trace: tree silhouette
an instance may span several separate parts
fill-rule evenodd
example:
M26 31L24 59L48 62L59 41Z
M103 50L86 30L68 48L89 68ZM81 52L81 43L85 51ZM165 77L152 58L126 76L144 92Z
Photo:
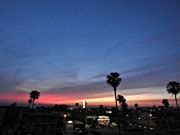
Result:
M104 106L103 105L99 105L99 113L101 116L104 112Z
M169 104L168 99L164 99L163 98L162 103L167 110L169 108Z
M120 105L121 104L125 98L123 97L125 96L119 95L117 97L117 102L118 100Z
M118 110L117 101L116 93L118 85L119 85L122 80L120 77L120 74L116 72L112 72L105 77L107 78L106 82L113 87L114 92L115 102L116 110ZM119 135L121 134L120 129L119 119L117 116L118 121L118 125Z
M30 105L32 104L32 99L28 99L28 104L30 109Z
M128 105L127 106L126 99L123 97L125 96L119 95L118 94L117 102L118 100L120 105L121 104L122 113L125 114L127 113L127 109Z
M170 126L170 122L168 116L169 116L168 113L169 104L168 99L164 99L163 98L162 103L164 106L165 110L162 111L164 111L163 115L165 115L163 117L167 120L167 124L168 130Z
M136 103L134 105L136 111L138 108L138 104Z
M31 100L32 98L32 109L34 109L35 100L39 98L40 94L41 93L36 90L34 90L29 93L30 95L29 96Z
M116 72L113 72L106 76L107 79L106 82L113 87L114 92L115 102L115 103L117 109L117 99L116 94L117 88L120 83L122 80L120 77L120 74Z
M122 110L122 112L125 116L127 114L128 104L127 105L126 100L125 98L122 102L121 106Z
M58 111L68 111L69 106L65 104L59 104L61 105L55 104L53 108L53 110Z
M179 108L177 98L177 94L179 94L180 90L180 83L175 81L171 81L173 82L169 82L166 86L168 93L170 93L174 95L177 109L179 112Z
M78 107L79 107L79 103L75 103L75 106Z
M80 103L75 103L76 109L79 110L80 109L79 104Z
M127 118L125 118L127 113L127 109L128 105L127 106L126 99L123 97L125 96L119 95L118 94L117 102L118 100L120 105L121 103L121 107L122 119L123 128L126 129L126 125L125 122L126 124L125 120Z

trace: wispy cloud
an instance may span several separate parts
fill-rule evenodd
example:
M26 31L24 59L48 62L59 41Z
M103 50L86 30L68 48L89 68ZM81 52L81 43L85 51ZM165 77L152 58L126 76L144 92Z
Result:
M170 29L167 31L160 32L156 34L153 35L153 36L142 41L141 42L141 43L152 44L156 43L156 45L161 46L162 46L162 42L164 44L163 47L167 45L170 46L177 46L180 42L180 28L178 27L179 28Z
M93 99L105 98L109 99L113 94L112 87L106 84L106 75L112 72L120 72L122 79L119 89L122 93L128 96L134 95L138 96L148 94L155 97L152 93L153 89L164 86L169 81L173 80L180 81L180 60L180 45L179 10L177 4L157 3L156 8L152 9L153 3L144 3L146 10L135 3L133 8L129 8L127 3L121 3L122 8L118 8L119 3L110 2L106 2L105 5L112 5L107 7L99 3L94 4L94 2L73 4L68 2L48 3L43 3L46 8L51 10L40 9L32 4L34 3L22 3L16 2L11 4L2 1L0 5L3 12L0 15L1 20L0 25L0 95L6 92L19 93L23 95L33 89L38 89L42 94L42 98L45 97L44 100L58 101L58 97L64 100L82 99L87 98L92 101ZM43 4L38 1L37 5ZM88 9L83 7L88 5ZM165 12L157 12L160 10Z

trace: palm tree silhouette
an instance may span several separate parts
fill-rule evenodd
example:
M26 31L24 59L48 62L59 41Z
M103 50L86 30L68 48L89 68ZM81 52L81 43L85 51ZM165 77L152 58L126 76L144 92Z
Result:
M30 105L32 104L32 99L28 99L28 104L30 109Z
M125 119L127 113L127 109L128 105L127 106L126 99L123 97L125 96L119 95L118 94L117 102L118 100L120 105L121 103L121 108L122 120L123 128L126 129L125 121L126 117Z
M32 98L32 109L34 109L34 106L35 100L39 98L40 94L41 93L36 90L34 90L29 93L30 95L29 96L31 100Z
M118 108L117 105L117 99L116 94L117 88L120 83L122 80L120 77L120 74L116 72L113 72L106 76L107 79L106 82L113 87L115 100L116 110Z
M170 93L174 95L175 97L176 106L178 111L179 111L179 108L177 98L177 94L179 94L180 90L180 83L175 81L171 81L173 82L169 82L166 86L168 93Z
M125 100L124 96L120 95L118 95L117 102L118 100L120 105L121 103L121 108L124 114L125 113L127 112L127 107L126 98Z
M125 98L123 97L125 96L119 95L117 97L117 102L118 100L120 105L121 104Z
M105 77L107 78L106 82L113 87L115 100L116 112L118 110L117 101L116 93L118 85L119 85L122 80L120 77L120 74L116 72L112 72ZM118 118L117 116L118 124L119 135L121 135L120 128L119 116Z

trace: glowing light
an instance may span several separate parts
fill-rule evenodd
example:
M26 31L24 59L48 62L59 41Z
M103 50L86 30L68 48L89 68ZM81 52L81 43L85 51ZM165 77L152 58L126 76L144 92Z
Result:
M73 122L74 121L70 120L66 122L69 124L72 124Z

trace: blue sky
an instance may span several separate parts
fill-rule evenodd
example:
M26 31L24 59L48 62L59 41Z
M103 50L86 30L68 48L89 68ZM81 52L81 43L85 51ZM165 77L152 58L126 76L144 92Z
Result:
M119 93L126 95L130 95L139 94L140 98L144 94L150 94L150 98L157 98L165 96L166 91L164 87L166 83L173 80L180 81L180 25L180 2L177 0L151 0L147 1L141 0L130 0L126 1L116 0L66 0L62 1L38 0L19 0L15 1L11 0L0 0L0 94L13 92L26 93L33 89L37 89L43 93L48 93L60 96L66 96L70 99L89 99L105 97L110 97L113 95L110 87L105 83L106 75L111 72L115 71L122 74L122 82L119 88ZM159 93L159 97L155 96ZM10 100L7 98L2 100Z

